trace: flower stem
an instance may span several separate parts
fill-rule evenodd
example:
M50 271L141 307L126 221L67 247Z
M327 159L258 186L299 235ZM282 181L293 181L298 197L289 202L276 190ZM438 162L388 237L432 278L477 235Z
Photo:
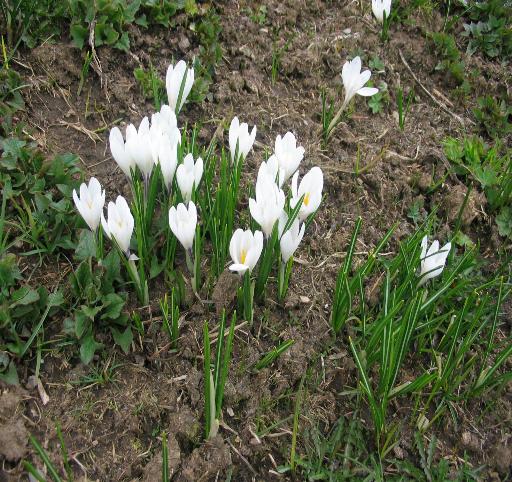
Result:
M348 99L346 97L342 105L336 114L332 119L328 126L327 131L327 139L329 139L332 133L339 122L342 114L346 107L348 103Z

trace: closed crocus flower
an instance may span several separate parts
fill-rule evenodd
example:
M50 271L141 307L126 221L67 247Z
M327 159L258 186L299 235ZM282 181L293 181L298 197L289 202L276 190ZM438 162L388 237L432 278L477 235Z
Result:
M171 191L172 183L177 168L178 158L178 143L173 143L167 139L162 139L158 146L157 157L157 161L160 165L165 184L169 193Z
M236 229L231 239L229 248L230 254L234 264L228 267L232 271L236 271L240 274L245 273L248 269L251 273L260 258L263 247L263 236L261 231L255 231L254 234L249 230Z
M298 168L304 156L304 148L301 146L297 146L296 138L293 133L287 132L282 138L279 134L276 138L275 143L275 155L280 169L282 169L284 173L284 178L283 182L287 181L294 173Z
M150 129L149 119L144 117L139 126L137 131L133 125L128 126L127 133L126 148L142 173L145 179L148 179L154 166L151 144ZM128 135L128 131L130 131L130 135Z
M129 207L124 197L122 196L118 196L115 203L113 202L109 202L107 212L108 216L108 220L106 220L102 212L101 217L101 222L106 235L111 239L114 238L122 251L128 255L130 243L134 227L134 220Z
M247 123L240 124L238 117L235 116L231 122L229 130L229 145L231 156L231 161L235 162L235 154L238 152L237 156L237 160L241 156L245 159L254 144L257 129L255 125L250 134L249 132L249 128ZM237 144L238 146L238 151L237 150Z
M377 20L382 24L384 20L384 11L387 19L389 18L391 7L391 0L372 0L372 10Z
M421 242L420 269L419 275L421 277L417 286L421 286L429 280L440 275L443 270L449 253L451 249L451 242L446 243L440 250L439 248L439 240L434 240L430 247L427 250L428 240L427 236L424 236Z
M197 210L195 205L191 200L188 204L188 208L182 203L178 204L177 208L172 206L169 211L169 225L173 233L183 246L185 250L192 250L197 223Z
M266 162L264 160L261 164L259 169L257 178L257 182L261 182L265 178L269 178L273 182L277 183L280 188L281 188L284 182L284 170L279 167L276 155L272 155Z
M203 173L203 160L200 158L194 163L193 155L190 153L185 156L183 164L179 165L176 172L177 182L184 201L187 202L191 199L193 190L198 187Z
M151 129L158 129L162 134L167 136L171 138L171 139L175 136L177 128L177 120L176 116L174 112L169 105L162 105L160 111L152 115L151 120ZM179 136L179 129L178 134Z
M303 238L305 230L305 224L300 225L299 219L295 219L290 228L285 232L283 232L287 222L288 222L288 217L284 212L280 217L278 226L280 238L280 242L281 256L284 263L286 263L294 254Z
M310 215L316 211L321 203L323 186L323 174L320 168L315 166L304 176L299 185L298 184L298 172L296 172L292 179L292 199L290 203L292 208L294 208L302 196L304 196L301 208L300 208L298 216L301 222L304 220Z
M99 225L105 201L105 190L102 191L99 181L94 176L89 180L89 184L82 183L80 187L80 198L75 190L73 190L73 199L76 207L82 217L92 231L95 232Z
M262 230L266 237L271 236L274 225L281 215L283 211L285 202L285 196L283 191L269 178L262 178L256 184L256 199L249 199L249 207L251 215L256 222L261 226Z
M166 87L168 98L169 106L175 113L179 113L192 88L194 81L194 68L187 69L186 61L180 60L175 66L169 65L166 76ZM181 86L184 78L184 85L179 105L177 105Z
M109 137L109 143L112 156L123 172L127 177L131 178L131 169L135 169L135 160L132 156L129 150L128 144L129 138L137 136L137 131L131 123L126 130L126 143L119 128L115 127L111 129Z
M342 71L342 77L345 93L344 106L357 94L363 96L372 96L378 92L378 88L366 87L363 86L369 81L372 73L368 70L361 72L361 58L358 56L351 61L347 61L344 65Z

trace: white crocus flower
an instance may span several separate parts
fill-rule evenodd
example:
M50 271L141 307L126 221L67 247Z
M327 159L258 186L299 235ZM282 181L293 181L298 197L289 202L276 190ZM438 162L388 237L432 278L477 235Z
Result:
M283 211L285 202L285 193L269 178L262 178L256 184L256 199L249 199L249 206L250 212L253 218L261 227L263 232L267 238L271 236L274 225Z
M282 169L284 173L284 177L283 182L287 181L295 172L298 168L304 156L304 148L301 146L297 146L296 138L293 133L287 132L282 138L279 134L276 138L275 143L275 154L280 169Z
M188 204L188 208L182 203L178 204L177 208L172 206L169 211L169 225L171 230L187 252L188 251L192 250L197 223L197 210L195 205L191 200Z
M254 144L257 129L255 125L249 135L249 128L247 123L240 124L238 117L235 116L230 123L229 134L229 145L232 163L235 162L235 155L237 152L237 144L238 146L238 150L237 161L241 156L245 159Z
M386 14L386 18L389 18L390 13L391 9L391 0L372 0L372 9L373 13L378 21L382 24L384 20L384 13Z
M150 130L150 126L148 117L144 117L139 126L138 130L134 134L135 127L132 125L128 126L127 133L126 148L142 173L145 179L148 180L154 165L154 162L152 154ZM131 133L128 137L128 132L129 128Z
M285 232L283 232L287 222L288 222L288 217L285 212L280 217L278 226L280 238L281 257L284 263L287 263L297 249L304 236L305 228L305 224L300 225L299 219L296 218L289 229Z
M80 198L75 190L73 190L73 199L76 207L82 217L92 231L95 232L99 225L105 201L105 191L103 191L99 182L95 177L91 177L87 186L84 182L80 186Z
M345 91L345 97L343 106L346 106L351 99L357 94L363 96L372 96L378 92L378 88L368 87L363 87L369 80L371 76L370 70L367 70L361 73L361 58L358 56L351 61L347 61L344 65L342 71L342 78Z
M322 200L323 180L323 175L322 171L319 167L315 166L304 176L299 185L298 184L298 172L296 172L292 179L292 198L290 202L292 209L296 206L302 196L304 196L302 205L299 211L298 218L302 221L317 210Z
M186 61L180 60L175 66L169 65L166 76L166 87L169 105L174 112L179 113L192 88L194 81L194 68L187 69ZM184 77L185 77L183 90L179 106L177 106L180 90Z
M439 241L435 239L427 251L428 240L427 236L424 236L421 242L420 269L419 274L420 278L418 286L421 286L429 280L440 275L444 268L448 256L451 249L451 243L449 242L444 245L440 250L439 247Z
M254 234L249 230L236 229L231 239L229 248L230 254L234 264L228 267L232 271L236 271L240 274L245 273L248 269L251 273L260 258L263 247L263 236L261 231L255 231Z
M134 220L129 207L124 197L122 196L118 196L115 203L113 202L109 202L108 207L108 221L105 218L102 212L101 217L101 222L106 235L110 239L114 238L123 252L129 255L129 248L134 226Z
M272 154L267 161L262 162L258 171L257 179L257 183L262 182L264 178L270 179L273 182L277 183L280 188L281 188L284 182L285 172L284 174L284 169L280 168L276 156Z
M175 136L177 128L177 120L176 116L174 112L169 105L162 105L160 111L153 114L151 118L151 130L157 129L163 134L171 138L171 139ZM179 136L179 129L178 134Z
M187 202L191 199L193 190L197 188L202 177L203 171L203 160L199 157L194 164L193 155L190 153L185 156L183 164L179 165L176 172L177 182L184 201Z
M117 127L112 128L109 135L109 143L112 156L123 172L127 177L131 178L131 169L135 169L135 160L132 156L128 146L128 141L133 137L137 137L137 131L131 123L126 129L126 144L120 129Z
M177 168L178 160L178 143L173 143L166 139L162 139L158 147L157 156L158 162L160 165L163 178L168 192L171 192L172 182Z

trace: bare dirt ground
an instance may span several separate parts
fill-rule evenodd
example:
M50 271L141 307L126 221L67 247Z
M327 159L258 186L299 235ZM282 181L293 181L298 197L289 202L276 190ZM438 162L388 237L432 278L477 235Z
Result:
M249 9L256 10L254 2L218 2L222 24L223 59L217 70L209 101L185 107L179 123L203 121L199 142L206 144L221 122L226 127L234 114L258 128L257 144L247 163L247 176L252 182L267 145L271 150L276 135L292 130L306 150L302 172L317 164L325 172L325 200L301 247L285 307L275 305L273 293L256 311L254 327L237 329L225 403L224 420L217 438L201 444L203 399L202 390L201 329L205 317L216 323L216 313L198 303L185 313L178 354L166 350L167 340L154 323L129 357L109 348L96 363L109 382L91 385L75 383L91 369L80 364L76 352L47 352L40 375L50 400L44 407L37 391L26 384L33 368L31 362L19 373L23 388L1 390L0 415L5 428L0 434L0 449L15 452L6 456L0 480L20 480L21 466L8 462L30 453L24 442L27 432L33 433L58 460L55 421L59 421L77 473L100 481L159 480L161 467L160 432L169 431L170 463L178 481L224 480L229 472L235 481L289 479L275 474L276 466L285 464L289 455L295 395L301 378L310 366L314 381L304 397L301 427L320 427L326 432L340 416L353 413L352 398L339 394L357 383L357 372L343 337L331 346L329 328L330 304L337 271L357 216L363 216L363 231L357 246L358 257L367 254L395 220L400 223L387 250L394 252L398 241L416 229L406 213L413 202L420 202L427 211L440 202L438 238L446 240L468 188L451 174L438 192L428 194L433 179L441 179L448 167L441 143L446 136L477 132L470 109L473 101L454 98L444 76L433 70L437 62L425 32L439 29L443 19L435 12L430 16L419 14L411 24L392 28L390 43L383 46L368 11L362 19L357 2L264 1L267 18L262 26L250 18ZM133 75L134 68L152 63L163 76L170 59L191 59L197 52L189 31L180 26L172 30L132 31L133 45L130 55L106 48L98 49L103 79L91 71L80 98L76 95L83 55L64 41L23 52L24 73L30 81L26 119L38 143L46 151L78 153L87 171L97 176L112 197L127 190L124 177L111 158L107 145L108 131L113 122L136 122L154 109L143 97ZM454 427L449 417L435 429L443 455L461 461L466 451L473 466L487 465L482 480L506 480L511 462L511 433L512 393L510 388L485 411L481 402L460 410L461 425ZM373 115L362 98L357 99L352 116L341 124L325 151L320 146L320 88L340 97L340 72L345 59L356 52L364 52L363 66L376 54L384 62L385 71L372 73L376 84L385 80L392 100L382 113ZM482 244L483 256L491 259L503 244L485 210L484 197L475 189L463 219L465 233ZM510 89L510 70L476 56L471 60L481 69L474 96ZM256 374L250 368L260 355L284 339L294 339L296 344L270 367ZM394 94L398 84L417 92L403 132L398 129ZM271 82L272 47L276 30L279 45L289 42L276 83ZM410 430L404 430L396 457L415 459ZM455 116L440 108L413 80L409 68L438 102L447 107ZM410 407L396 404L393 418L407 421ZM254 433L275 423L275 427L259 438ZM362 426L371 427L369 414L361 413ZM354 175L359 150L361 174ZM142 314L149 323L157 312ZM57 330L63 320L54 320Z

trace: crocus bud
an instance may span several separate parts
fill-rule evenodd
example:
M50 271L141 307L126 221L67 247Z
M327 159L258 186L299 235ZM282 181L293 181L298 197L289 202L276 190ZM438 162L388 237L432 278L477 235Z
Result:
M257 182L262 182L264 178L269 178L273 182L274 182L281 188L284 182L284 169L280 168L278 164L277 157L272 154L266 162L264 161L262 162L258 171Z
M187 69L186 61L180 60L175 66L169 65L166 76L166 87L169 105L169 106L175 113L179 113L192 88L194 81L194 68ZM183 80L184 84L182 94L179 105L177 105L181 87Z
M283 211L285 202L285 194L271 179L266 177L259 180L256 184L256 199L249 199L249 207L251 215L256 222L261 226L263 232L267 238L271 236L274 225Z
M301 197L304 196L303 201L298 216L299 220L302 221L317 210L321 202L323 186L323 174L320 168L315 166L304 176L299 185L298 184L298 172L296 172L292 179L292 198L290 202L291 207L295 208Z
M391 7L391 0L372 0L372 9L373 13L378 21L382 24L384 20L384 13L386 14L386 18L389 18Z
M202 177L203 171L203 160L200 158L194 163L193 155L189 153L185 156L183 164L179 165L176 172L177 182L184 201L187 202L191 199L193 190L197 188Z
M279 229L280 242L281 256L284 263L286 263L294 254L303 238L305 230L305 224L300 225L299 219L296 218L288 230L284 232L284 229L288 220L286 213L283 213L279 219L278 229Z
M234 264L228 267L232 271L236 271L240 274L242 274L246 271L252 272L260 257L263 247L263 236L261 231L257 231L253 234L250 230L237 229L234 233L231 239L229 248L230 254Z
M359 56L350 61L345 62L342 71L342 79L345 91L345 95L344 106L357 94L363 96L372 96L378 92L377 88L363 86L367 83L371 76L371 72L367 70L361 73L361 60Z
M429 280L440 275L444 268L448 256L451 249L451 243L449 242L444 245L440 250L439 247L439 241L435 239L427 251L428 240L427 236L424 236L421 242L420 269L419 274L420 278L418 286L421 286Z
M294 173L298 168L304 156L304 148L301 146L297 146L296 139L293 133L288 132L282 137L278 135L275 141L275 154L279 167L284 173L284 177L283 182L286 182Z
M110 239L114 238L122 251L128 255L130 243L134 227L134 220L129 207L124 197L122 196L118 196L115 203L113 202L109 202L108 207L108 221L105 218L102 212L101 217L101 223L106 235Z
M172 232L181 243L185 250L192 250L197 223L197 210L195 205L191 200L188 204L188 208L182 203L178 204L177 208L172 206L169 211L169 224Z
M102 191L100 183L95 177L91 177L88 186L84 183L81 184L80 189L80 197L78 197L76 190L73 190L73 199L76 207L82 217L92 231L95 232L99 225L105 201L105 190Z
M235 116L231 122L229 130L229 145L231 156L231 161L234 162L237 151L237 161L240 156L244 158L247 156L253 145L255 140L257 129L255 125L249 135L248 123L244 123L240 124L238 117ZM237 149L237 144L238 146L238 152Z

